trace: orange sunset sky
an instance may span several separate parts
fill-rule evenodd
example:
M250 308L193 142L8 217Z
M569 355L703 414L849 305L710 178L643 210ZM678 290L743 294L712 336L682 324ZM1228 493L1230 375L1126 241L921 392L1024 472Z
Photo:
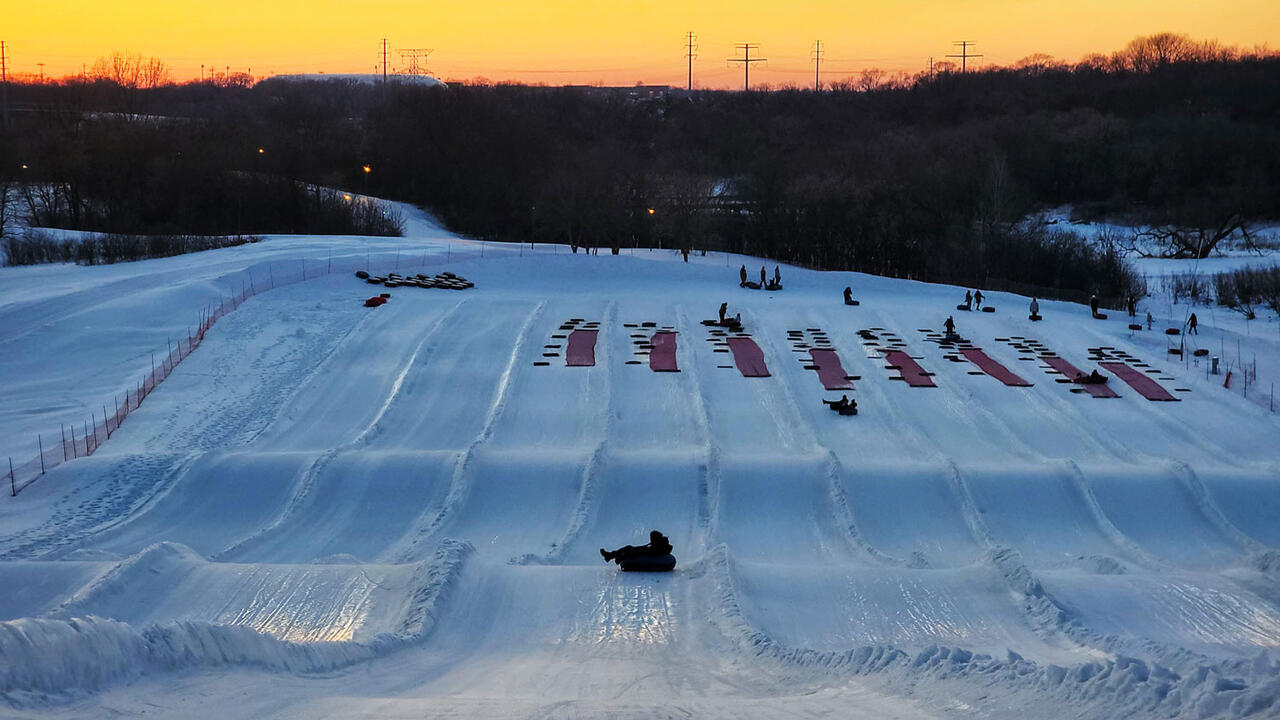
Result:
M740 87L742 71L727 64L736 43L755 42L769 62L752 68L752 82L810 84L813 76L811 50L816 39L824 44L823 78L837 80L869 67L914 72L953 51L953 40L972 40L983 57L977 64L1009 64L1038 51L1071 61L1091 52L1111 52L1137 36L1166 30L1247 48L1280 40L1280 2L1273 0L920 0L905 2L849 0L772 1L658 0L612 2L569 0L369 0L221 0L205 2L154 0L8 2L1 39L7 41L11 72L39 73L54 77L75 73L98 57L119 49L162 58L178 81L197 78L202 65L264 75L309 72L374 72L381 39L389 38L393 69L404 64L394 49L432 48L426 67L437 77L462 80L476 78L554 84L685 84L684 33L696 32L695 87Z

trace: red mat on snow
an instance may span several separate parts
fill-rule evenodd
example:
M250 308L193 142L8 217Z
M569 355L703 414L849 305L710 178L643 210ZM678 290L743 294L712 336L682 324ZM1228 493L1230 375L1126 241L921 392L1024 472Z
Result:
M566 366L595 366L595 348L598 331L594 330L574 330L569 334L566 356Z
M886 358L890 364L898 367L901 376L911 387L936 387L934 381L918 363L905 352L897 350L885 350Z
M651 348L649 357L651 370L655 372L678 372L676 353L677 344L675 332L657 332L651 338Z
M1124 381L1148 400L1157 401L1180 401L1180 399L1174 396L1148 376L1122 362L1108 361L1110 362L1098 362L1101 367L1109 371Z
M744 377L769 377L770 375L761 350L757 344L751 338L741 337L729 337L727 342L735 360L736 365Z
M1073 381L1082 371L1061 357L1044 358L1046 363ZM1106 384L1092 384L1076 383L1093 397L1098 398L1113 398L1120 396Z
M1011 371L1005 366L988 356L983 350L975 348L965 348L960 350L963 356L975 364L987 374L999 380L1007 386L1024 387L1030 387L1032 384Z
M815 349L809 351L821 382L826 390L840 390L853 388L852 383L845 378L847 374L843 368L840 360L836 351L829 349Z

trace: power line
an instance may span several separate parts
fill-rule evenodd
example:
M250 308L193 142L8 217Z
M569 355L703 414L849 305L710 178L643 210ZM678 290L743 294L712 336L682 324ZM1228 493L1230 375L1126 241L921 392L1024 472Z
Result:
M692 70L693 60L697 57L695 53L697 48L694 43L697 36L691 31L687 33L687 48L686 57L688 60L688 80L687 89L692 91Z
M961 47L961 54L950 54L945 57L952 58L960 58L962 61L962 73L966 71L967 67L967 59L970 57L984 57L980 54L971 54L967 51L970 45L977 45L972 41L956 41L952 43Z
M814 64L814 88L815 92L820 91L819 71L821 62L823 58L823 54L821 40L816 40L814 46L812 53L812 57Z
M750 53L752 49L759 49L759 45L754 43L742 43L735 46L744 53L742 58L729 58L726 62L733 63L742 63L744 74L744 91L749 90L749 69L752 63L761 62L765 62L767 58L751 58Z
M396 51L403 58L407 58L409 63L408 74L414 76L428 73L425 64L420 65L419 60L424 59L432 53L432 49L418 48L413 48L409 49L400 49Z

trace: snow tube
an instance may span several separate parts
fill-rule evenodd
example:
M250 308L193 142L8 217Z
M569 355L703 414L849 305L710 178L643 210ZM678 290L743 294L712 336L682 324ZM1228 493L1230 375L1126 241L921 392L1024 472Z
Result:
M1029 320L1034 322L1042 320L1042 316L1038 314L1031 314L1033 315L1029 315Z
M378 296L374 296L367 299L364 303L365 307L377 307L381 305L386 303L386 299L382 297Z
M982 312L988 313L992 313L996 312L994 306L986 306L982 308Z
M1139 324L1132 323L1128 325L1129 330L1139 331L1142 330L1142 326Z
M672 553L660 556L636 556L619 561L619 566L622 571L635 572L668 572L673 570L676 565L676 560Z
M847 300L846 302L845 300L845 305L852 306L857 306L860 304L859 301L855 300Z

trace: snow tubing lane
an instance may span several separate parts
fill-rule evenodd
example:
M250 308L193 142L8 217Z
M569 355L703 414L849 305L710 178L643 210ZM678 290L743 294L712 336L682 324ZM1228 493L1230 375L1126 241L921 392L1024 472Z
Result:
M639 556L619 561L619 566L623 572L670 572L676 567L676 559L671 553L661 556Z

